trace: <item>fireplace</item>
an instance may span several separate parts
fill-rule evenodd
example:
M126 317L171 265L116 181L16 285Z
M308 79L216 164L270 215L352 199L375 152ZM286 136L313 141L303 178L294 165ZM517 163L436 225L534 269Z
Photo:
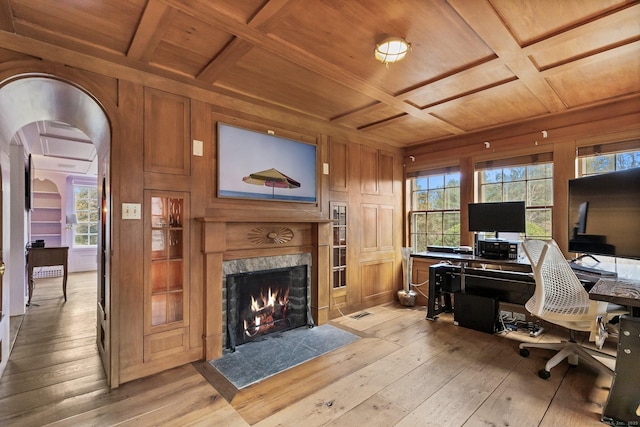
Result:
M227 275L227 315L228 347L233 348L237 346L263 337L268 334L300 327L307 323L307 265L296 266Z
M328 323L330 278L331 268L329 264L332 221L308 212L302 213L296 210L293 214L278 212L262 212L263 221L256 221L254 212L235 212L232 217L215 217L197 218L201 225L203 261L204 297L204 328L203 339L205 360L211 360L221 357L229 348L227 296L227 277L235 274L302 266L306 266L306 306L304 323L319 325ZM288 298L291 304L292 295L290 289Z

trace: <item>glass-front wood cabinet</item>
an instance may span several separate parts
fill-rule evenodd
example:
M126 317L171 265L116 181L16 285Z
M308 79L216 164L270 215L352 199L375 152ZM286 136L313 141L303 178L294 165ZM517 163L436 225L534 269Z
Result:
M145 332L150 333L185 326L188 318L188 255L188 223L189 216L188 207L188 194L176 192L164 192L148 191L145 198L147 205L145 211L146 226L145 230L146 242L148 250L145 250L147 260L146 264L145 313Z

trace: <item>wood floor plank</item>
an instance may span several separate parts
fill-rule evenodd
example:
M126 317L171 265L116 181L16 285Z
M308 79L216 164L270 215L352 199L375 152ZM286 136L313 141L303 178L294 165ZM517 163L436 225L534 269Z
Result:
M435 355L445 353L451 348L449 344L438 340L417 340L409 345L398 349L383 358L376 360L353 373L342 378L310 396L284 408L278 413L266 419L264 425L269 425L286 423L312 425L322 425L327 419L331 420L341 416L356 407L387 386L408 375ZM462 335L468 332L463 330Z
M99 374L76 378L72 380L59 383L22 393L9 396L0 400L0 421L29 412L41 406L53 401L58 401L62 399L66 399L105 388L106 382L103 372Z
M20 424L31 426L44 425L69 418L75 415L91 411L97 408L106 407L133 396L147 392L163 385L179 381L188 376L194 375L193 368L189 365L185 365L161 373L157 375L133 381L122 385L116 389L109 389L105 387L90 393L59 400L51 400L45 404L19 417Z
M397 345L376 339L362 338L357 341L270 378L241 391L232 402L233 406L248 423L253 424L269 416L293 405L305 397L322 389L355 371L359 371L399 349ZM260 405L255 404L259 398Z
M408 414L408 410L386 399L378 394L375 394L339 417L324 425L336 427L364 425L375 426L393 426Z
M79 360L73 360L53 366L46 366L40 369L27 371L4 376L1 384L0 382L0 399L13 394L23 393L32 390L71 380L75 378L101 374L103 371L102 363L99 357L94 354L91 357L84 359L79 364Z
M95 357L97 349L96 344L77 346L76 348L50 352L50 353L37 354L27 357L23 357L14 361L13 359L7 364L6 373L8 375L36 370L48 366L54 366L75 360L77 361Z
M598 426L602 427L601 418L603 409L606 402L611 384L612 378L586 366L581 365L575 369L571 368L563 378L559 389L545 414L539 427L553 427L564 424L565 425Z
M151 417L152 419L154 413L182 400L176 396L184 396L186 401L191 401L193 393L200 394L200 389L195 388L199 385L207 384L207 392L213 393L214 391L200 375L191 375L180 380L160 386L118 401L111 404L88 411L57 422L57 425L67 426L88 425L113 425ZM140 425L146 425L142 421Z
M439 389L413 410L410 414L396 425L401 426L462 426L476 410L493 392L519 362L519 355L509 346L497 344L498 351L488 351L474 357L461 357L463 353L458 353L458 365L464 367ZM521 426L525 424L514 423L513 425Z
M486 426L487 421L496 420L496 414L500 414L500 422L505 424L526 426L537 425L544 416L552 400L556 394L568 367L566 363L556 366L550 379L544 380L538 377L537 372L545 363L544 359L533 357L524 358L515 353L513 357L518 358L518 363L512 374L508 375L470 418L466 425L471 426Z

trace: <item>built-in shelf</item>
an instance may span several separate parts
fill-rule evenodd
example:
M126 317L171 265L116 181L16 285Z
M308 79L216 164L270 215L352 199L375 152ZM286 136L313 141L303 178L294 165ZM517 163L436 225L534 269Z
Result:
M30 241L44 240L47 247L54 247L61 246L62 242L62 215L61 196L55 184L49 180L34 179L33 186L34 190L33 195L33 206L30 217Z

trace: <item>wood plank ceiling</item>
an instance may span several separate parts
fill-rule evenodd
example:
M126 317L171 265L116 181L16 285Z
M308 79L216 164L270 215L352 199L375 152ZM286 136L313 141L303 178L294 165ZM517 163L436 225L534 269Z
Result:
M155 74L275 110L289 112L337 126L398 147L405 147L626 98L640 94L640 3L633 0L295 0L0 0L0 47L9 50L17 43L37 49L49 45L104 60L138 71ZM372 56L375 43L388 35L402 37L411 42L412 50L404 61L385 67Z

